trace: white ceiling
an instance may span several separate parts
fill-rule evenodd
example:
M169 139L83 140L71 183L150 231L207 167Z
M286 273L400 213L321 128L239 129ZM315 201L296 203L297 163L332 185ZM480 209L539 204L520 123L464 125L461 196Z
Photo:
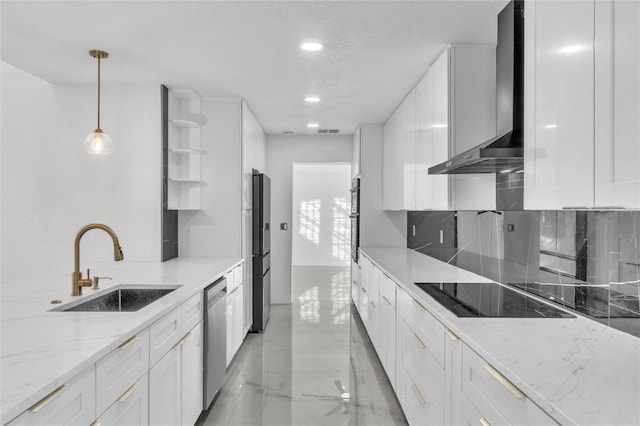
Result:
M430 1L48 1L6 1L1 2L1 59L48 81L58 84L95 84L96 62L88 54L89 49L101 49L110 52L110 58L103 62L103 81L122 83L161 82L172 88L194 88L205 97L241 97L246 99L266 132L272 134L292 130L296 133L315 133L316 129L306 129L306 122L318 122L321 128L336 128L345 134L353 133L358 123L382 123L448 43L495 44L497 14L508 0ZM321 52L304 52L297 46L307 39L320 40L327 47ZM311 94L321 96L322 102L314 105L305 104L303 97Z

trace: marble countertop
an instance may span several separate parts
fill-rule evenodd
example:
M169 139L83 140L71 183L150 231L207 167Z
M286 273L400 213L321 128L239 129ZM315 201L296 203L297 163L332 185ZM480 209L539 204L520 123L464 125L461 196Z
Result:
M182 285L178 289L136 312L51 312L53 299L60 299L64 303L94 294L90 287L83 290L84 296L71 297L71 272L23 282L2 282L1 295L0 419L0 424L6 423L65 382L184 301L214 281L243 260L239 258L178 258L164 263L135 263L127 262L100 264L100 276L113 276L113 281L100 281L101 290L123 284Z
M640 425L640 339L583 317L555 319L525 318L458 318L412 283L417 282L486 282L491 280L409 249L360 247L361 252L412 296L421 302L438 319L461 338L464 342L527 394L529 398L562 424L597 425Z

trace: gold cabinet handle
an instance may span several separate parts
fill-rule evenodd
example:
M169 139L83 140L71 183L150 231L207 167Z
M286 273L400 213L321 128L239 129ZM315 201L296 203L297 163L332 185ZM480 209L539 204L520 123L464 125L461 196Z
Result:
M177 349L181 346L189 339L192 334L192 332L190 331L181 339L176 343L172 349Z
M425 405L425 401L422 396L419 390L416 385L412 383L411 385L410 385L414 393L420 404L421 405Z
M445 330L446 334L450 337L452 341L458 341L459 339L459 337L457 335L447 328L445 328Z
M426 346L418 336L417 334L413 333L412 333L414 338L419 346L422 348L420 349L425 349L426 347Z
M100 422L97 420L93 422L93 424L92 422L90 426L101 426L101 422Z
M118 398L118 402L122 403L126 401L136 390L137 388L137 384L133 384L129 389Z
M424 306L416 300L412 298L412 301L417 307L423 311L426 310Z
M382 296L382 297L384 301L387 305L391 305L390 301L384 296Z
M490 425L484 418L480 418L479 421L480 425L483 426L490 426Z
M527 396L512 383L489 364L485 364L484 369L497 381L502 385L517 399L523 399Z
M376 308L376 306L374 302L372 301L370 301L370 304L374 307L372 308Z
M235 289L230 292L232 293L229 293L229 296L233 295L239 288L240 287L236 287Z
M119 344L119 349L123 350L125 349L133 343L138 340L138 336L137 335L132 337L120 345Z
M365 293L367 293L367 291L365 287L362 287L362 291Z
M29 409L32 413L36 413L46 406L54 400L64 392L66 391L66 387L67 386L63 385L58 388L42 399L31 407Z

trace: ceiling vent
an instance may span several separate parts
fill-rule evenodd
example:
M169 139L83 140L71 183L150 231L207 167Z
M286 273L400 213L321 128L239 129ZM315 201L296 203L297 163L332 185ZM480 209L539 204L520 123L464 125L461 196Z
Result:
M293 135L293 131L284 131L283 134L289 136Z
M339 133L339 129L318 129L317 132L319 134L337 134Z

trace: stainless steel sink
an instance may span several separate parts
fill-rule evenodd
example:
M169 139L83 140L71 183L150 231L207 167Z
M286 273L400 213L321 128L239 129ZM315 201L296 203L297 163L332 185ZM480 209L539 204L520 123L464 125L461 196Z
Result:
M102 293L96 295L87 300L71 302L51 310L53 311L70 312L134 312L139 310L159 299L181 286L120 285Z

